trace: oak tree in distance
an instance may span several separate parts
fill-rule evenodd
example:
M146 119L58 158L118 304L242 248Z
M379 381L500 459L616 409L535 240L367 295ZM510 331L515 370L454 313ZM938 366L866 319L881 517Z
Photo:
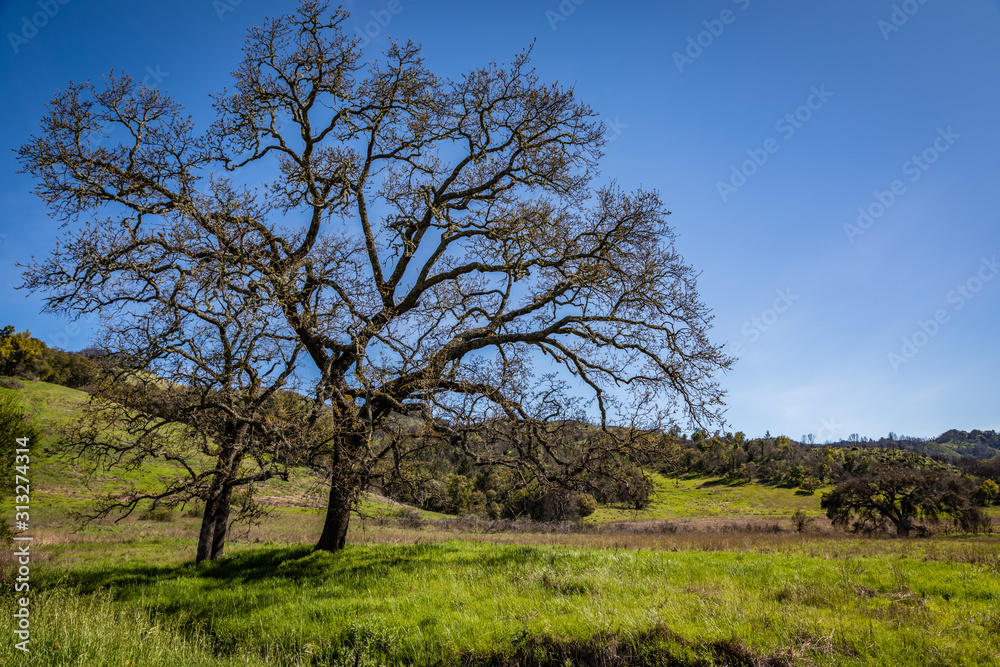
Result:
M230 89L214 96L215 122L200 134L180 105L162 92L113 74L102 85L73 84L54 98L40 132L19 150L22 169L37 176L37 191L58 217L83 220L100 235L68 225L49 261L28 266L26 285L47 294L48 309L73 313L100 305L108 284L120 295L148 293L149 284L117 269L122 264L216 267L220 275L239 274L245 288L280 311L268 331L301 343L315 386L314 417L332 415L336 427L317 456L330 478L329 507L318 549L336 551L344 546L352 507L380 478L407 476L407 461L428 447L461 448L476 464L504 468L522 483L570 490L599 474L612 474L661 440L645 436L682 419L704 426L720 421L723 394L713 376L733 361L706 337L712 316L697 295L695 272L676 251L666 209L655 191L625 192L614 184L592 187L606 138L596 113L562 85L541 83L529 66L530 49L507 64L492 63L455 78L438 76L425 66L418 45L393 43L384 53L362 53L359 41L346 35L348 12L309 0L292 13L251 29Z

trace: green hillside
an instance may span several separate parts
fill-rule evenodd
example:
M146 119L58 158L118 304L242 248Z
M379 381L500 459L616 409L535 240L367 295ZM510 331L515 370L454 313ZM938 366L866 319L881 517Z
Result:
M103 472L88 478L83 466L59 460L50 451L57 426L71 420L88 398L84 392L48 383L23 380L21 389L0 388L0 393L16 394L27 411L41 428L43 435L41 446L34 448L32 472L40 516L51 515L65 521L68 511L82 511L96 496L130 485L152 488L161 477L178 474L177 464L163 461L149 461L140 470ZM675 519L785 519L800 508L811 516L821 516L820 501L823 489L808 495L796 489L758 483L728 483L718 476L692 475L669 477L653 473L654 490L648 507L639 511L625 506L603 505L585 521L589 523ZM320 515L325 507L326 489L322 479L302 468L292 470L289 483L273 480L261 486L258 496L264 504L273 507L279 516L291 513ZM406 506L376 495L369 495L361 505L363 514L376 518L396 515ZM445 518L443 514L412 509L425 519ZM173 518L183 519L184 515L178 511Z
M139 470L100 471L92 476L88 466L66 461L53 454L52 447L59 426L70 422L89 398L85 392L53 384L21 379L19 389L0 388L0 394L16 395L27 413L41 429L42 441L31 446L32 511L33 525L68 528L82 523L73 513L88 511L97 497L133 485L140 489L155 489L160 479L175 476L183 472L178 463L157 460L147 461ZM325 505L326 489L321 477L303 468L291 470L288 482L270 480L258 488L258 496L263 504L272 508L275 521L288 523L283 517L290 516L293 524L304 522L319 526ZM177 522L176 528L189 525L195 532L200 516L197 505L164 514L147 515L140 511L121 527L106 521L87 527L83 533L120 534L136 522L157 524L164 521ZM397 503L371 495L361 503L361 513L374 517L397 514L400 507ZM432 512L418 511L422 517L431 519L443 516ZM6 498L0 508L6 510L12 503Z
M88 400L88 394L82 391L50 383L18 379L23 388L15 389L0 387L0 395L16 395L27 413L42 427L44 434L51 435L53 426L63 423L73 417L78 409Z
M54 514L64 515L66 511L83 509L92 498L127 484L135 484L141 488L154 486L159 478L178 473L178 465L168 462L152 461L135 471L114 471L86 478L82 466L62 462L49 452L56 425L68 423L89 397L84 392L52 384L24 380L22 390L0 389L17 395L28 412L43 429L43 444L33 452L33 473L39 507L50 508ZM640 511L622 507L602 506L588 520L592 522L708 518L782 518L801 508L811 515L820 515L819 494L801 496L795 490L753 483L726 484L719 478L708 476L691 476L670 479L654 473L655 490L649 507ZM259 490L263 502L284 512L292 509L319 510L325 507L325 490L317 477L303 469L293 470L289 483L270 481ZM374 516L396 515L402 506L384 498L369 496L362 505L362 512ZM445 516L421 510L423 518L439 518Z
M713 518L770 518L787 517L799 508L814 516L820 515L820 492L810 495L804 495L794 489L771 486L755 483L726 483L722 478L711 476L690 476L668 478L658 474L652 474L655 489L648 507L639 511L623 507L602 506L588 519L594 521Z

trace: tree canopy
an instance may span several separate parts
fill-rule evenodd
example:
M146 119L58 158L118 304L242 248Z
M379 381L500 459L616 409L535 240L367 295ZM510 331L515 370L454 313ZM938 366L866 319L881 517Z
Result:
M971 504L972 482L959 474L935 468L912 469L898 468L884 468L840 482L832 491L823 495L821 505L834 525L859 531L870 532L882 530L891 525L899 536L907 536L915 529L917 519L939 520L944 517L952 518L964 528L975 528L980 518L981 512Z
M479 464L508 468L527 484L566 486L587 475L614 473L623 457L637 457L660 441L643 435L684 418L704 427L721 419L723 394L714 376L733 361L707 339L711 316L697 294L696 273L676 250L666 208L655 190L624 191L614 183L592 186L606 138L597 114L564 85L541 83L529 66L530 48L507 64L491 63L450 79L427 69L416 44L394 44L375 57L342 30L348 13L320 1L304 1L296 11L251 29L231 89L214 96L215 122L203 133L170 96L112 72L102 85L72 84L53 99L40 133L18 151L23 170L36 176L38 193L58 216L85 224L67 227L49 258L27 266L25 286L46 293L49 310L73 313L104 311L126 302L132 313L162 303L186 271L213 271L274 308L265 333L299 343L312 366L314 415L331 414L335 429L321 458L330 479L329 511L318 549L337 550L345 543L350 509L375 479L406 475L408 459L425 447L461 447ZM589 420L594 429L581 438L560 424Z

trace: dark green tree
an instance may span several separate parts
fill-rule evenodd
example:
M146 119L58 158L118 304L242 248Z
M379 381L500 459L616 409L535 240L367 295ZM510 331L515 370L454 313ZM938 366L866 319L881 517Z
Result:
M31 479L30 471L34 452L40 451L39 446L40 430L26 415L14 391L0 388L0 503L15 490L17 469L22 466L28 466L26 478ZM0 524L0 544L10 545L13 536L8 516ZM18 448L25 448L30 450L27 455L16 453Z
M879 471L850 478L836 485L831 492L823 494L821 505L835 526L852 529L856 532L875 532L892 525L899 536L908 536L914 529L919 518L934 521L950 516L962 527L978 519L978 512L972 504L973 484L969 479L953 472L936 469L913 469L898 467L883 467Z

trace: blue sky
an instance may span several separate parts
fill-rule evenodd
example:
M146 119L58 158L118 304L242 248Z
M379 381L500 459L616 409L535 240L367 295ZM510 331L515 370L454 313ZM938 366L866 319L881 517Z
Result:
M353 25L379 51L392 39L419 41L431 70L452 76L495 59L504 62L535 40L534 64L541 79L574 85L578 96L601 113L615 138L606 151L601 180L616 179L624 188L657 188L670 208L680 251L701 273L701 296L716 315L712 337L741 359L720 381L729 390L727 418L733 430L835 440L854 432L876 438L894 432L931 437L951 428L1000 429L1000 394L995 383L1000 363L1000 207L997 203L1000 145L1000 8L993 0L847 0L820 2L737 0L614 3L607 0L357 1L347 3ZM13 149L36 130L48 100L71 80L99 79L113 68L170 91L200 120L208 120L209 94L228 84L247 28L295 3L254 0L183 0L139 3L92 0L4 0L0 5L0 87L0 147L0 319L70 351L86 346L95 323L74 323L40 313L41 300L14 289L21 279L14 263L47 253L57 231L25 175L16 175Z

